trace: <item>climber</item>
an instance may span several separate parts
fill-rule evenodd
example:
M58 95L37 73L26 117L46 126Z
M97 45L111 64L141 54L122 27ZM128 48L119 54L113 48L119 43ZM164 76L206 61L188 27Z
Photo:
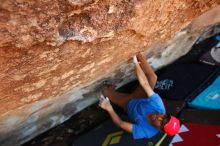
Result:
M132 134L134 139L146 138L150 138L157 134L159 130L160 131L165 133L171 136L177 134L180 128L180 124L179 120L175 117L166 113L165 108L162 101L160 96L156 93L153 90L157 80L157 76L140 52L138 55L133 57L133 61L135 66L135 70L139 81L139 85L137 87L132 93L128 94L116 92L113 85L105 85L102 89L102 95L100 99L99 106L108 112L111 118L116 125L122 129ZM122 108L128 115L131 119L133 123L127 122L121 119L114 110L110 102L110 101Z

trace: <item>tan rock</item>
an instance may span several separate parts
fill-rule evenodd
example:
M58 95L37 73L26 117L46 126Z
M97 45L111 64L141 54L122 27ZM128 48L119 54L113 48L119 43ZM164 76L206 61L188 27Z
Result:
M87 94L97 90L105 79L113 79L118 86L134 78L133 73L133 67L129 60L136 53L140 51L145 51L147 57L155 68L159 68L170 63L182 55L188 52L193 44L204 30L220 22L220 0L203 0L199 1L189 0L165 0L167 1L156 0L66 0L61 1L55 0L42 0L38 1L32 0L27 1L19 0L2 0L0 6L0 142L4 145L8 145L21 144L42 132L62 122L67 119L72 115L97 100L98 94Z

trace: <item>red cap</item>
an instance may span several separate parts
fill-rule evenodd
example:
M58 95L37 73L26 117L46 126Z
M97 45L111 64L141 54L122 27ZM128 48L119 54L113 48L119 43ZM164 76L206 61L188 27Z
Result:
M173 136L179 132L180 126L180 121L176 118L173 116L171 116L169 121L166 125L165 123L164 129L165 133L171 136Z

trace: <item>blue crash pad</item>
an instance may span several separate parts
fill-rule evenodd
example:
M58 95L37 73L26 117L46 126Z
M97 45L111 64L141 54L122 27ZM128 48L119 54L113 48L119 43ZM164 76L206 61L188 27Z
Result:
M188 105L191 107L202 109L220 109L220 74L211 85L206 88L206 89L190 102L188 102Z

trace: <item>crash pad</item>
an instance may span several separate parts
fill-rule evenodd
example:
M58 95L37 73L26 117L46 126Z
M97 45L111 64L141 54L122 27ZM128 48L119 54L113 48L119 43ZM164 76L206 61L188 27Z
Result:
M216 69L216 67L205 64L199 63L188 63L176 62L156 72L157 76L158 76L158 80L155 87L154 91L158 93L162 98L178 100L183 100L191 93L200 85L204 83L204 82Z
M173 137L169 137L165 138L165 139L161 145L164 146L170 145L173 146L197 145L210 145L215 146L220 145L220 117L220 110L208 110L188 109L186 108L181 111L180 120L181 118L182 124L179 133Z
M117 146L129 146L127 145L136 146L144 146L142 145L149 146L154 146L163 136L163 134L162 133L158 133L157 135L150 139L147 139L133 140L132 136L133 135L124 131L123 131L114 124L111 119L109 119L96 128L82 136L77 139L73 142L73 146L90 146L88 145L95 146L108 146L112 145ZM119 116L126 120L127 117Z
M188 103L189 106L194 108L207 109L220 109L220 75L219 75L212 84L207 87L207 88L191 101L189 102Z

